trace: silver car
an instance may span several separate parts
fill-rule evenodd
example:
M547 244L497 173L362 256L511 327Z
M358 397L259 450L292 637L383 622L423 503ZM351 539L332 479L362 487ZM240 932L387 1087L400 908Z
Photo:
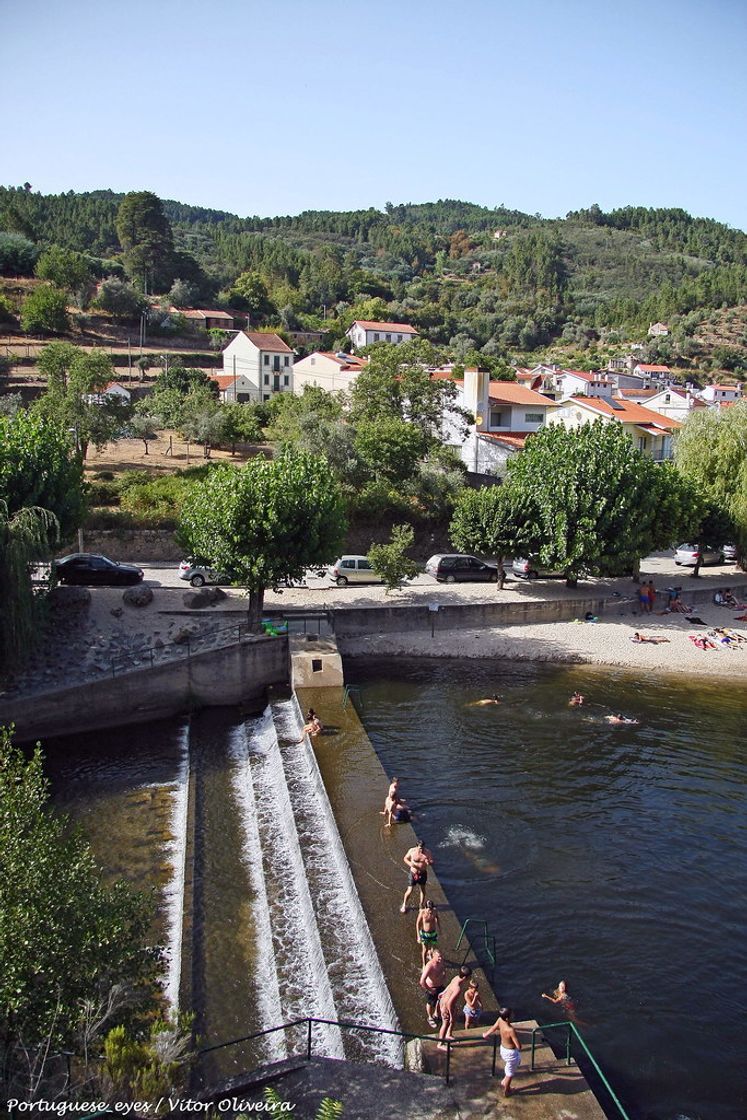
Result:
M180 563L179 570L179 578L188 582L194 587L201 587L207 584L217 584L226 583L230 582L219 573L208 567L196 563L190 560L185 560Z
M698 562L700 551L699 546L695 544L682 544L675 550L674 561L677 566L695 567ZM720 548L705 546L700 561L701 565L717 565L723 563L724 555Z
M338 559L329 569L328 575L339 586L345 586L351 583L380 583L384 581L373 570L367 557L362 555L347 555Z

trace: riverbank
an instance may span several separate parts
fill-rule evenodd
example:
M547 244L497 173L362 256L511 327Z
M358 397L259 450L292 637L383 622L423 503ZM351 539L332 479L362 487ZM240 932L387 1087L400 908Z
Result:
M668 613L648 615L633 613L592 622L577 621L514 624L484 629L448 630L432 635L428 632L400 632L339 639L340 652L346 656L373 656L455 658L498 658L505 661L564 662L618 666L648 673L687 673L717 677L725 682L747 679L747 621L736 621L735 616L747 611L732 611L710 604L696 604L693 614ZM732 629L746 641L727 644L708 634L716 627ZM693 638L705 638L717 648L702 649L694 643ZM640 643L632 640L636 631L646 640Z

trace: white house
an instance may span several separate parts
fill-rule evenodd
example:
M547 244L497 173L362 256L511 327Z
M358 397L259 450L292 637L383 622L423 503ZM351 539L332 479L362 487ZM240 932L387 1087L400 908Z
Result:
M258 400L255 384L244 374L240 373L235 376L231 374L213 374L210 378L218 384L220 400L225 403L252 403Z
M368 363L368 359L340 352L315 352L297 361L293 367L293 393L300 395L306 385L318 386L333 394L350 390L360 372Z
M457 422L446 420L444 431L444 441L457 448L468 470L481 474L504 475L508 460L522 450L529 435L541 428L550 412L555 406L547 397L514 382L491 381L488 372L467 368L462 381L457 381L457 404L475 417L466 440L462 441Z
M737 383L729 385L724 385L712 383L706 386L700 393L700 398L709 405L734 402L742 399L742 387L741 383Z
M277 392L292 392L293 350L274 333L253 332L245 330L237 333L223 351L223 376L235 378L243 376L241 392L246 396L248 401L259 402L268 400Z
M660 364L637 363L634 367L632 372L648 382L648 386L662 387L672 379L672 371L668 366Z
M346 333L352 344L357 350L377 342L385 342L395 344L413 340L419 336L417 330L408 324L366 321L355 321Z
M680 423L684 423L690 413L696 409L703 409L707 407L705 403L687 389L671 386L658 391L649 390L650 395L642 402L646 407Z
M667 325L661 322L652 323L648 330L648 336L653 337L665 337L669 335L669 329Z
M547 424L560 424L571 430L600 419L607 423L620 423L639 451L660 462L672 458L672 436L681 427L680 423L648 408L624 398L614 398L610 401L595 398L574 398L563 402L547 418Z
M103 404L107 399L111 400L113 399L122 404L129 404L131 401L131 392L117 382L109 382L100 392L96 393L85 394L83 398L88 404Z

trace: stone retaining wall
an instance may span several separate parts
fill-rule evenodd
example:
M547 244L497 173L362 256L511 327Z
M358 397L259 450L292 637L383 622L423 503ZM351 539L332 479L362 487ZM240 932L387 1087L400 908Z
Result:
M56 736L165 718L204 707L237 705L262 698L268 686L287 682L289 678L288 642L286 637L251 636L237 643L145 669L120 674L110 678L46 692L4 703L0 707L0 724L15 723L18 738L23 741L44 736Z

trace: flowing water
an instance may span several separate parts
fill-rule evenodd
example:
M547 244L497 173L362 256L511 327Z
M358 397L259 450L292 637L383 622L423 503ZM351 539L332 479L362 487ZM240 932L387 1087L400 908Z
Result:
M487 919L498 940L497 993L522 1016L553 1021L555 1009L539 996L565 978L576 1004L581 1030L612 1083L635 1115L652 1120L744 1120L747 1108L743 1029L747 1007L747 955L744 950L747 886L747 696L743 687L646 679L616 671L477 662L355 660L346 665L346 679L361 687L363 721L388 773L398 773L403 793L418 810L415 828L434 853L438 875L460 920L470 916ZM641 720L638 726L610 727L603 715L619 711ZM578 687L588 698L583 708L568 708L568 696ZM473 706L470 701L497 693L504 698L499 706Z

